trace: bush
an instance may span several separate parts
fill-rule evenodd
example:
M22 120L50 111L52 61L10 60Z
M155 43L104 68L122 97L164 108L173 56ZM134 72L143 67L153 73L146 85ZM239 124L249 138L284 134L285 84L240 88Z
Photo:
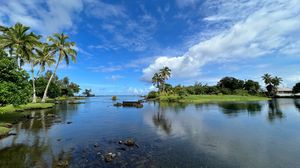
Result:
M188 95L187 91L184 89L183 89L179 91L178 94L180 98L182 98Z
M147 98L148 99L153 99L158 97L158 93L154 91L152 91L148 93Z
M234 96L235 95L246 96L250 95L247 93L249 92L243 89L237 89L233 91Z

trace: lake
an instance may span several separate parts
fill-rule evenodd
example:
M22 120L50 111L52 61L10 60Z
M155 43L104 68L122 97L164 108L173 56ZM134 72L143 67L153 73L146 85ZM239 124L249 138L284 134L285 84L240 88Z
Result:
M261 168L270 167L275 168L300 167L300 133L300 99L274 99L270 101L198 104L182 104L150 102L144 103L144 108L132 108L114 107L110 96L102 96L81 100L83 104L74 104L62 103L52 109L32 111L32 115L36 118L15 125L12 132L17 134L0 140L0 167L53 167L57 166L84 167L191 167L238 167ZM117 155L112 162L106 163L103 156L110 152ZM129 147L118 142L129 139L133 139L137 145ZM126 96L120 96L118 101L127 100L136 100L140 97Z

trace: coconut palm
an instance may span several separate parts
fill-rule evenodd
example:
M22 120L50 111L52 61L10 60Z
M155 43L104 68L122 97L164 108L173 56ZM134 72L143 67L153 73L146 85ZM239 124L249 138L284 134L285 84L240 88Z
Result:
M270 74L267 73L263 75L262 78L263 79L265 84L267 85L271 84L272 78Z
M42 45L41 46L41 47L36 50L37 54L37 59L36 57L35 64L38 65L39 65L39 69L37 75L38 75L42 72L44 72L46 66L51 67L49 66L53 65L56 61L53 54L51 54L50 47L46 43Z
M271 82L275 88L276 90L277 88L281 83L282 81L282 78L275 76L276 77L272 78Z
M10 56L14 56L13 55L17 58L19 66L20 67L22 66L25 60L31 60L30 56L32 56L31 52L32 52L34 47L40 44L39 40L41 36L36 35L32 32L28 32L30 28L19 23L16 23L15 25L9 28L6 28L2 26L0 29L2 33L0 36L0 48L3 49L9 49L10 55Z
M74 49L75 44L74 42L70 42L68 41L69 37L66 35L62 33L60 34L56 33L58 34L54 34L53 36L48 38L48 42L49 40L52 44L50 45L50 49L52 53L52 55L58 54L58 58L54 71L49 80L46 87L42 100L44 103L47 97L47 93L50 83L58 68L59 64L64 60L67 65L70 63L70 59L74 62L76 62L77 53Z
M152 82L154 86L155 86L159 89L161 81L162 81L161 76L157 73L155 73L152 78Z
M159 70L161 71L159 73L162 79L163 92L165 89L164 90L165 87L165 81L169 79L171 75L171 69L167 67L165 67Z

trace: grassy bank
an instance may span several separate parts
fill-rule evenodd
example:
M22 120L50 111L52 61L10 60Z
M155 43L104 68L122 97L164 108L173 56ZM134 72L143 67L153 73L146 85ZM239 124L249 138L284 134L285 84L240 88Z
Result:
M51 103L29 103L25 105L16 106L10 105L8 105L4 107L0 107L0 115L5 113L9 113L21 111L37 109L44 109L54 107L55 104Z
M159 96L159 98L157 98L161 101L168 102L173 102L192 103L199 103L218 102L222 102L247 101L254 101L266 100L270 99L266 97L254 96L248 96L230 95L190 95L182 97L181 97L177 95L171 95L165 96L165 95L163 96Z
M9 128L3 127L0 126L0 138L7 136L10 130Z

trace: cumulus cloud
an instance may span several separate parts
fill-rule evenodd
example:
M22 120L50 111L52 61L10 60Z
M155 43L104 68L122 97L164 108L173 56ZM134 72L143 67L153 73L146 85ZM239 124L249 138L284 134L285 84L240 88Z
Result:
M74 25L74 16L83 9L83 4L82 0L28 0L24 1L18 0L10 0L8 1L1 1L0 12L0 21L6 25L11 25L17 23L15 22L20 22L33 28L34 30L47 35L58 32L64 30L72 29Z
M286 55L296 53L298 52L297 47L300 48L300 46L294 46L300 42L300 6L298 0L278 0L276 1L251 1L251 5L257 3L260 7L255 6L254 10L247 10L251 13L241 14L245 17L236 22L229 28L214 36L207 40L202 41L189 48L187 52L180 56L163 56L159 57L151 64L143 70L143 79L149 81L154 73L164 66L167 66L172 69L173 78L187 78L199 76L202 67L208 63L215 62L219 62L231 60L237 60L245 58L249 59L262 56L273 55ZM287 52L287 46L293 49L292 52ZM242 13L244 11L236 11Z

